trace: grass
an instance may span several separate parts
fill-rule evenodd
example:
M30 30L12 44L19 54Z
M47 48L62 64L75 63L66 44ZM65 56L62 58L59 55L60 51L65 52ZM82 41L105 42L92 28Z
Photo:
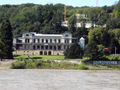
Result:
M31 56L23 55L14 55L14 59L21 59L19 58L24 59L28 59L28 58L36 60L81 60L82 61L86 59L87 58L79 59L65 59L65 56L35 56L29 55Z
M120 60L120 54L117 55L119 56L115 56L112 54L104 57L108 58L106 59L113 60Z
M13 69L74 69L85 70L90 69L88 67L83 64L78 65L78 64L63 63L59 63L51 61L36 60L28 60L30 61L26 60L23 60L19 59L19 60L11 64L10 68Z

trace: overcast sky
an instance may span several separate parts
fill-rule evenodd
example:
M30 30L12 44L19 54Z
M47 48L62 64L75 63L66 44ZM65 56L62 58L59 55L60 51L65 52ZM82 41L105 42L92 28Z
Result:
M68 5L77 6L81 7L82 6L94 6L92 7L96 6L96 0L0 0L0 5L7 4L22 4L29 3L40 4L44 4L42 5L47 4L52 4L50 3L55 4L60 3ZM98 0L98 6L106 6L104 5L110 6L118 2L120 0Z

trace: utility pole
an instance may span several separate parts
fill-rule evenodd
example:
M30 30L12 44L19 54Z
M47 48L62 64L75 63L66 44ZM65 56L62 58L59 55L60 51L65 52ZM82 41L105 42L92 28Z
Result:
M96 0L96 7L98 7L98 0Z

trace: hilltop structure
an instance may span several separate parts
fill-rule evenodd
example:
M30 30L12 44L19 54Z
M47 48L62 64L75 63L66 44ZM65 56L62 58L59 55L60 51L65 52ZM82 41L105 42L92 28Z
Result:
M77 22L76 20L76 25L74 25L78 28L85 27L86 28L99 27L106 27L106 24L102 26L101 25L97 25L94 21L90 20L86 14L75 14L76 18ZM61 25L65 27L68 27L69 22L68 21L64 21L64 23L63 21Z

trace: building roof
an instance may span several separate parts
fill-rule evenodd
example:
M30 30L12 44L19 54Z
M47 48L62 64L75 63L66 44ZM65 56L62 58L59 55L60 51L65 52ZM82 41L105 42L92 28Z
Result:
M52 36L57 36L62 37L64 35L58 34L35 34L35 36L47 36L45 37Z
M40 38L38 37L51 38L72 38L72 37L71 33L66 32L62 34L38 34L35 32L31 32L23 34L22 38L23 37L32 38L30 37L35 38L33 37L37 38L36 37Z

